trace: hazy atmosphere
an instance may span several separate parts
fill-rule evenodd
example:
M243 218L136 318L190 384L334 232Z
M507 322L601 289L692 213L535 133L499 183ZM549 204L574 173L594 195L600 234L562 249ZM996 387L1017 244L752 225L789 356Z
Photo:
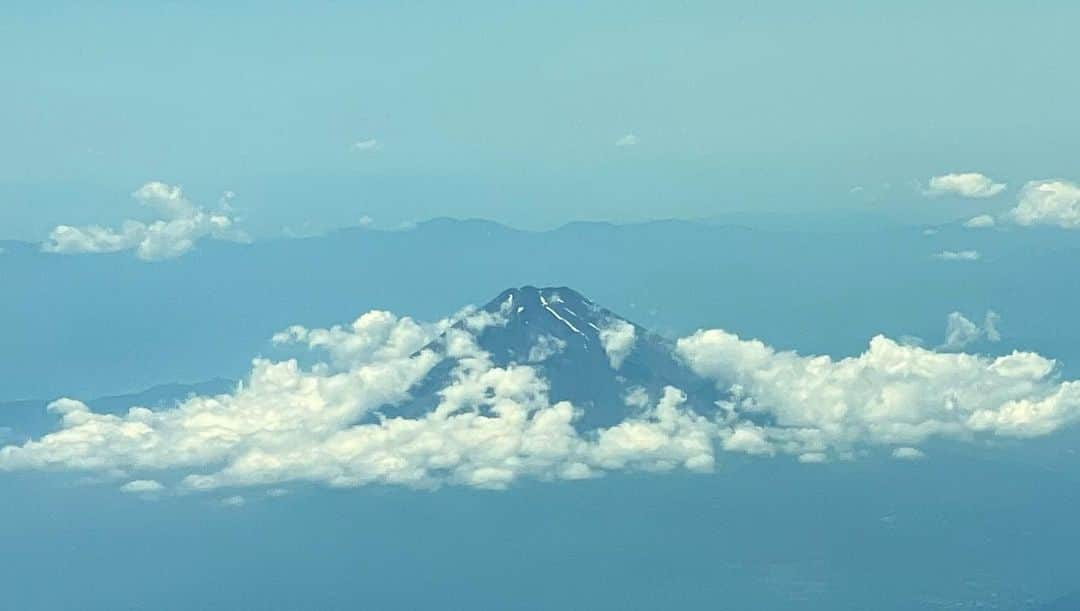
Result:
M232 609L991 609L1080 610L1074 511L1080 498L1080 184L1076 4L920 2L892 5L846 2L333 3L9 2L0 25L6 92L0 104L0 499L0 593L19 610Z

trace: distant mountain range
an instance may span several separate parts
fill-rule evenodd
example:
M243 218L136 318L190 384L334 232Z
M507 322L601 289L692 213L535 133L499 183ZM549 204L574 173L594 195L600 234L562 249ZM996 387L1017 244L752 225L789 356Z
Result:
M64 394L83 397L110 395L172 381L242 376L256 354L272 356L271 335L293 324L322 327L350 320L370 309L383 309L431 321L463 305L515 285L572 286L635 322L671 338L705 327L719 327L805 353L856 354L877 333L940 339L946 314L956 309L976 316L990 308L1003 315L1003 330L1013 345L1055 356L1068 368L1079 362L1080 331L1060 324L1080 308L1080 291L1063 281L1080 263L1075 232L974 230L944 225L928 236L922 227L868 227L862 232L843 232L816 224L787 230L676 221L634 224L574 223L549 231L522 231L488 221L438 219L397 231L362 228L302 239L264 239L248 245L206 240L181 258L154 263L141 262L130 252L95 255L42 254L36 244L0 242L0 275L4 285L0 308L5 334L0 356L0 401ZM978 250L983 257L977 262L946 262L932 256L944 250Z

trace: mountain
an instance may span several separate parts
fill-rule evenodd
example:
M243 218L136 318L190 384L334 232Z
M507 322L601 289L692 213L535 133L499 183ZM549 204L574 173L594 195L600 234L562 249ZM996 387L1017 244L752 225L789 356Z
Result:
M549 384L551 402L567 400L584 411L577 425L585 430L614 425L642 407L644 396L652 404L669 384L688 393L690 407L703 412L713 411L717 393L712 384L694 374L673 356L673 342L596 304L570 288L525 286L505 290L481 309L499 318L501 323L485 327L477 336L478 346L489 353L494 364L502 368L514 363L534 367ZM448 359L435 368L413 391L414 401L393 410L395 415L415 417L434 408L439 401L438 390L448 385L457 360Z

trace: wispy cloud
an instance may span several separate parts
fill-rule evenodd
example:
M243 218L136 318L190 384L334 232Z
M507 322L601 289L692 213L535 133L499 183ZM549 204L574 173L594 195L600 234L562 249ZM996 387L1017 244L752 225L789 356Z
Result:
M133 480L120 487L120 491L133 494L150 494L160 492L166 487L156 480Z
M630 147L638 145L638 137L632 133L628 133L616 140L615 145L617 147Z
M941 345L940 350L959 350L973 343L984 339L991 342L998 342L1001 338L998 328L1000 317L996 312L989 311L985 314L982 326L971 321L959 312L951 312L947 318L945 342Z
M379 141L372 139L367 139L363 140L357 141L350 146L350 150L357 152L368 152L376 150L380 147Z
M971 218L964 223L964 227L976 229L983 228L990 228L996 226L996 221L992 215L982 214Z
M934 258L947 261L965 261L969 262L981 260L981 253L975 250L964 250L958 251L944 250L933 255Z

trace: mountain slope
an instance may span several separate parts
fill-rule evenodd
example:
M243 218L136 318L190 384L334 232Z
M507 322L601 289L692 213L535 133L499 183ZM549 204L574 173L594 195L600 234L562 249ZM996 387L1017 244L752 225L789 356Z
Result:
M614 425L659 397L666 385L674 386L688 393L691 407L703 412L711 411L717 394L712 384L694 374L673 356L672 342L596 304L568 287L523 287L505 290L481 309L499 320L498 324L489 325L477 334L477 342L499 368L513 364L533 366L549 384L551 401L568 400L583 411L578 426L585 430ZM457 360L449 359L439 365L414 391L415 400L394 410L393 415L415 417L432 409L439 403L438 390L447 386Z

